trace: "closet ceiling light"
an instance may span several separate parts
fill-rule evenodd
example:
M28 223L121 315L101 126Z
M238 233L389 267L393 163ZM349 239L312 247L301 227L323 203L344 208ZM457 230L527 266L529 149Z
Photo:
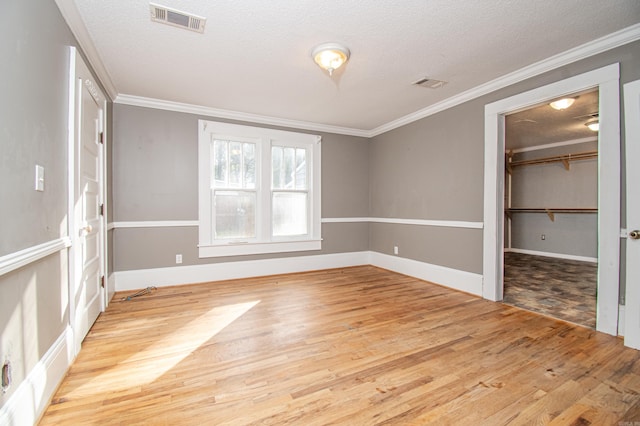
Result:
M594 119L587 122L585 124L589 129L595 132L599 131L599 121L598 119Z
M575 102L575 98L563 98L550 103L549 105L553 108L557 110L563 110L568 108Z

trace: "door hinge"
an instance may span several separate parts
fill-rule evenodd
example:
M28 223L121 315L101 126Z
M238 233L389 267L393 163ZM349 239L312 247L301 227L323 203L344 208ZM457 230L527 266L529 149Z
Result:
M100 283L101 287L104 288L105 288L105 277L103 276L101 276Z
M100 132L99 137L99 142L100 144L104 144L104 132Z
M99 214L100 216L104 216L104 204L100 204L99 207Z

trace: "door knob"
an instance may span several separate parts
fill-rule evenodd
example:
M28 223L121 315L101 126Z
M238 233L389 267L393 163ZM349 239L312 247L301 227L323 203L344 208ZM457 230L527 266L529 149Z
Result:
M83 234L86 235L90 233L93 229L91 225L86 225L80 229L80 234L83 235Z
M636 230L629 232L628 237L635 240L640 239L640 230Z

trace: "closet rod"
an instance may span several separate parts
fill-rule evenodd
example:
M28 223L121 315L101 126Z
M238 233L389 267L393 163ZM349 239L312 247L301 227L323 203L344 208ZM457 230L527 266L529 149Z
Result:
M512 167L536 164L542 164L556 162L563 162L568 170L568 162L576 160L582 160L594 158L598 158L598 151L588 151L579 153L554 156L538 158L537 159L523 160L507 162L508 166ZM508 154L511 159L513 154Z
M555 213L595 213L599 212L597 208L508 208L504 211L510 219L512 213L546 213L551 221L555 221Z

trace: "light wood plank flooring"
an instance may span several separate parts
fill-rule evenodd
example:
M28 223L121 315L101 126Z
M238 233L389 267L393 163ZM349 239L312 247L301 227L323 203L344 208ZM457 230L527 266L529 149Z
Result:
M248 424L337 425L420 425L424 424L515 425L547 424L564 425L616 425L621 421L640 420L640 352L624 347L620 339L513 307L483 299L370 266L157 289L155 293L121 303L119 294L88 334L81 351L41 421L41 425L145 425L244 425Z

